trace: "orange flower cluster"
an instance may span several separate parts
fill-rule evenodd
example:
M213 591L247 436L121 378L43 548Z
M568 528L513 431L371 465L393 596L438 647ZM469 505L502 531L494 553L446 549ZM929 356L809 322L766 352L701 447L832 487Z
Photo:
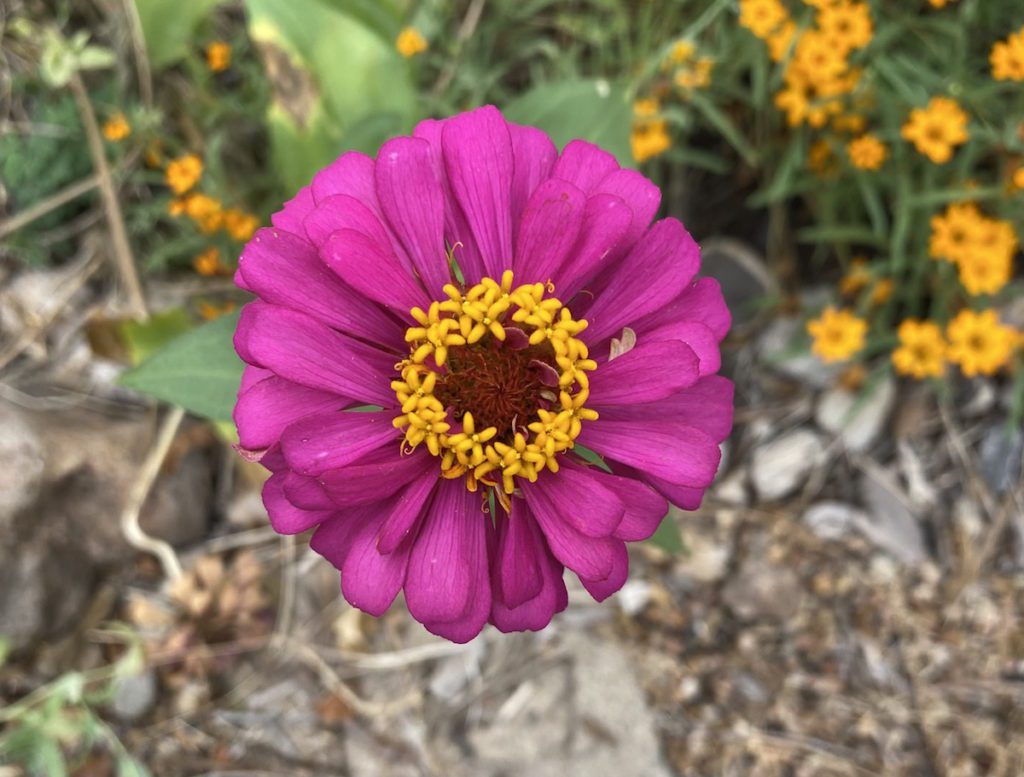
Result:
M846 98L858 88L862 71L850 64L850 55L870 43L875 33L868 3L851 0L835 0L811 3L817 7L815 25L801 32L779 0L740 0L740 24L765 41L772 59L779 62L789 57L784 72L784 87L775 96L775 105L785 113L790 127L806 124L816 128L824 127L829 120L842 114Z
M990 61L993 78L997 80L1024 81L1024 26L1018 31L1010 35L1006 40L995 43L990 54Z
M932 217L929 253L933 258L953 262L957 267L961 283L970 295L994 294L1000 291L1012 277L1013 259L1018 247L1018 237L1010 221L987 217L972 203L952 204L942 213Z

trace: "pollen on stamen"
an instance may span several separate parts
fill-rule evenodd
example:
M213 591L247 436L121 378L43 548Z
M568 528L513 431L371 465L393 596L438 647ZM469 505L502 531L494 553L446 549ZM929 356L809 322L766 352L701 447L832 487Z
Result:
M589 393L587 372L597 368L577 335L586 328L586 321L576 321L558 299L544 294L555 291L551 281L513 287L514 273L507 269L498 281L488 277L466 289L450 283L442 288L447 299L432 302L427 311L415 307L409 312L416 324L405 332L411 355L394 366L401 377L391 382L403 412L394 421L395 428L404 429L403 454L422 445L440 459L442 478L466 478L467 489L475 492L480 484L498 489L502 495L514 493L516 477L534 481L543 469L558 472L557 456L572 448L585 420L597 418L596 412L584 406ZM510 341L507 327L523 331ZM556 374L559 395L548 387Z

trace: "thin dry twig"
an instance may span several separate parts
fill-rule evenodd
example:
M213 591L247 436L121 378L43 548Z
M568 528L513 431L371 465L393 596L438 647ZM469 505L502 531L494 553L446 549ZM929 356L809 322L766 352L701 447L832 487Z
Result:
M23 227L84 194L90 192L100 184L100 177L94 174L67 186L43 200L17 213L0 223L0 238Z
M473 0L468 9L456 34L455 43L455 51L448 61L431 90L431 95L435 97L441 95L450 84L456 73L463 45L474 33L482 15L486 0Z
M133 316L142 320L148 319L148 314L144 296L136 268L111 171L107 161L97 119L81 77L76 73L69 82L83 122L90 154L97 177L110 232L116 271L125 288Z
M23 328L18 337L0 351L0 371L16 358L61 315L66 312L67 305L71 299L90 278L98 268L98 244L92 240L85 240L82 250L83 257L77 262L77 267L68 271L67 281L60 284L54 291L55 298L49 306L48 314L40 317L35 321L29 323Z
M283 559L281 569L282 586L275 626L275 635L286 636L291 631L296 593L296 585L294 568L296 556L296 544L294 535L281 535L280 541Z
M176 407L168 412L162 423L155 443L143 463L132 487L120 522L122 533L130 545L139 550L155 555L160 562L168 579L176 580L182 576L182 567L174 550L171 545L146 533L139 524L140 513L142 508L184 416L184 409Z
M136 3L132 0L121 0L125 15L128 21L130 30L139 89L143 104L147 107L153 107L153 91L152 78L147 48L140 18Z
M274 638L275 646L286 656L294 658L316 672L321 681L329 691L341 699L356 712L366 717L373 718L392 717L401 712L419 705L422 701L422 695L419 690L414 690L403 696L391 701L383 702L370 701L362 698L345 683L331 665L312 647L286 635Z

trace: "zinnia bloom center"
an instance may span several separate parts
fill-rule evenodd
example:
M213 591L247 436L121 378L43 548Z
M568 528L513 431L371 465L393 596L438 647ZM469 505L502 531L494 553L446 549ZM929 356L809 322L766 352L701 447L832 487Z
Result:
M512 443L517 426L523 430L541 407L550 407L552 401L557 401L558 374L553 365L554 352L547 343L518 350L493 337L473 345L457 346L449 350L446 372L438 379L434 394L444 407L451 409L451 417L460 423L467 412L472 413L478 426L496 429L496 439ZM554 394L550 389L551 384L557 389ZM545 390L545 380L550 384Z
M598 367L577 335L585 329L588 322L575 320L558 299L546 295L551 289L540 283L512 287L513 273L505 270L499 282L489 277L468 288L445 285L446 300L433 302L427 311L415 307L409 312L418 324L406 330L411 356L395 366L402 376L391 383L403 411L393 424L406 432L402 446L409 451L423 444L440 459L443 478L466 477L467 487L474 492L479 482L489 486L501 485L505 494L514 493L516 476L533 482L544 468L557 472L559 455L572 448L585 420L595 420L598 413L584 406L589 394L588 372Z

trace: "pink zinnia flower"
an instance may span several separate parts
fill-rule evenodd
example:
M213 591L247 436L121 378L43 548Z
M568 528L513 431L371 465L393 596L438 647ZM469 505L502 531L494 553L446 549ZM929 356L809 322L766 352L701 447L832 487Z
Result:
M714 476L732 419L732 383L716 374L730 318L716 281L696 278L700 250L680 222L669 217L650 224L660 203L659 188L594 145L574 140L560 153L543 131L509 123L491 106L440 121L429 120L383 146L375 159L349 152L320 172L245 246L236 282L260 298L244 307L234 342L246 370L235 412L242 448L273 472L262 493L274 529L289 535L316 527L311 546L341 570L341 588L349 603L375 616L384 613L402 588L411 614L433 633L464 643L489 621L502 631L542 629L568 602L562 573L567 566L598 601L619 589L628 576L627 542L650 538L672 503L694 510ZM601 454L611 473L579 456L582 447Z

